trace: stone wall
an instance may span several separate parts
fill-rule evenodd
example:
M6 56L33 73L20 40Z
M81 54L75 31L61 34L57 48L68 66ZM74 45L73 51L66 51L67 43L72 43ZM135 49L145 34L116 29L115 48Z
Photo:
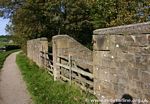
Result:
M32 60L38 65L41 67L45 67L43 66L44 64L44 60L41 59L41 51L44 52L48 52L48 43L47 38L37 38L39 39L34 39L27 41L27 56Z
M141 103L144 104L149 104L150 102L150 22L146 22L148 23L143 23L124 26L115 27L103 29L99 29L94 31L93 40L94 43L93 48L93 54L94 86L94 91L97 97L100 99L104 98L109 99L116 99L120 98L124 94L129 94L135 99L144 99L149 100L149 103Z
M82 45L78 42L72 38L67 35L58 35L54 36L52 40L53 40L53 58L54 68L55 66L54 70L56 69L58 70L54 72L56 77L55 79L57 79L58 76L59 78L59 72L56 64L54 63L58 63L56 62L60 61L55 58L58 56L68 57L71 56L75 61L76 59L76 64L81 67L84 69L82 70L86 70L91 72L92 74L93 72L93 68L92 64L93 60L93 56L92 51L87 48L86 47Z
M113 27L111 28L99 29L94 31L93 40L93 52L82 45L76 41L72 38L66 35L58 35L54 36L52 40L53 45L53 56L54 80L59 79L60 71L60 67L55 64L60 61L58 57L71 57L76 61L78 66L82 67L84 71L85 70L93 74L94 76L94 94L100 99L119 99L122 95L126 94L130 94L134 99L145 100L145 99L149 101L149 103L142 103L145 104L150 104L150 22L142 23L124 26ZM43 66L44 60L41 59L41 55L40 51L48 52L48 42L46 38L41 38L39 39L34 39L27 42L27 54L29 58L36 62L39 66ZM68 64L65 61L64 64ZM110 104L109 102L105 104Z

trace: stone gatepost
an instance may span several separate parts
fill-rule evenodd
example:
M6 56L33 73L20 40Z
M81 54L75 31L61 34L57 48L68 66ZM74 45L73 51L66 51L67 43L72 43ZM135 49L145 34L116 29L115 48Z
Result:
M53 66L54 70L53 73L54 77L54 81L56 81L58 78L59 74L60 73L56 71L59 70L57 68L57 63L56 65L57 59L57 44L53 36L52 42L52 46L53 60Z
M46 68L45 64L46 65L47 64L46 59L48 56L46 53L48 53L48 42L47 38L46 38L42 37L44 38L39 38L39 47L38 51L39 49L38 53L39 57L38 55L38 62L41 67L45 67ZM43 54L44 60L41 59L41 55L42 55L41 51L44 52L44 56Z
M56 80L60 78L60 70L61 70L59 66L58 67L57 63L62 63L59 61L61 61L59 57L60 55L61 57L63 52L62 51L63 49L67 49L69 46L68 42L68 38L66 38L66 35L57 35L55 36L54 36L52 40L53 44L53 59L54 73L54 80Z
M113 89L113 85L111 81L111 79L112 79L116 78L109 75L112 74L113 74L114 77L116 74L115 72L113 73L110 73L110 69L111 71L112 72L113 68L112 69L113 65L114 59L115 56L111 55L112 51L111 53L112 44L111 42L113 39L114 38L109 35L105 35L101 34L103 35L93 35L93 43L94 41L93 50L93 64L94 80L94 93L100 100L104 99L106 100L115 98L114 97L115 93ZM111 41L110 39L111 37Z
M142 23L123 26L113 27L112 28L100 29L94 31L93 40L94 43L93 48L93 60L94 82L94 90L95 94L99 100L101 100L105 99L106 103L103 102L102 104L111 104L106 101L107 100L112 103L112 100L119 99L125 94L129 94L130 95L136 100L140 100L140 102L145 101L143 104L149 104L145 102L150 101L150 69L149 65L150 61L150 22L146 22L148 23Z

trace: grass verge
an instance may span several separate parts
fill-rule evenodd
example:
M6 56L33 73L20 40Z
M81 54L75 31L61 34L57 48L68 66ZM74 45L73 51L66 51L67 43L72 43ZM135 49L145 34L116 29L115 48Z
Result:
M14 52L19 51L17 50L10 50L12 51L0 52L0 70L2 68L5 60L8 55Z
M22 53L21 53L17 55L17 59L16 61L22 73L24 79L27 85L29 91L32 97L34 103L37 104L92 104L89 102L84 101L87 99L92 99L95 98L91 95L87 94L84 92L79 90L79 88L74 85L70 86L69 84L58 81L53 81L53 77L50 76L46 71L39 68L36 64L32 62Z

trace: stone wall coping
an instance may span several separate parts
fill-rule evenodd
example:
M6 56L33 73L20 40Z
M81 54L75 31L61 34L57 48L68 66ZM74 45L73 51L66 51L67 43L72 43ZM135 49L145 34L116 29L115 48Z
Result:
M42 37L41 36L40 41L48 41L46 37Z
M109 35L107 34L114 35L118 35L129 34L133 35L131 34L143 34L150 33L150 22L146 22L142 23L139 23L135 24L125 25L114 27L99 29L93 31L94 35L106 35L104 34Z
M70 40L74 41L79 44L88 51L91 52L93 52L91 50L86 47L82 44L77 41L73 38L66 34L59 34L61 35L56 35L52 37L52 40L65 38L72 39Z
M28 40L28 42L31 41L48 41L46 37L42 37L40 38L39 38Z
M52 37L53 39L57 38L68 37L70 37L66 34L59 34L61 35L56 35Z

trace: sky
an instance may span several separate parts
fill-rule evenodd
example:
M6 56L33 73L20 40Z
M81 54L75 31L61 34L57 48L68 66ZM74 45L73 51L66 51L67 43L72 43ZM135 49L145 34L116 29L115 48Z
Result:
M7 35L7 32L5 31L6 23L7 25L9 23L9 19L6 19L0 18L0 35Z

